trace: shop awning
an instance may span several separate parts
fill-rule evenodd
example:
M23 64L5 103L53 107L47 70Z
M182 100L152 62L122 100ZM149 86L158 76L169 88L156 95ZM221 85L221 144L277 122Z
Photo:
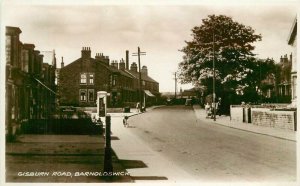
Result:
M148 90L144 90L144 91L146 95L152 97L156 97Z

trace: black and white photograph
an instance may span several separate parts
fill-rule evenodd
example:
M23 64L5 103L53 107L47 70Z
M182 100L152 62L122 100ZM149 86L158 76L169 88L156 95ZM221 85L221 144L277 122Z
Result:
M148 184L177 185L193 184L198 185L298 185L299 171L297 164L297 117L297 96L299 92L297 76L299 53L297 49L297 24L300 4L298 0L234 1L198 1L184 0L164 1L78 0L42 1L2 0L0 4L1 46L1 126L1 185L46 184L60 183L75 184Z

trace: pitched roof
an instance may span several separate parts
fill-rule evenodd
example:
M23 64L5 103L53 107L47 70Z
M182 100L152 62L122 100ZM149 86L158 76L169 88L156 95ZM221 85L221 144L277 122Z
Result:
M159 83L147 75L142 73L141 74L141 79L145 81L157 83ZM124 70L128 73L131 74L134 78L139 79L139 73L137 72L132 71L128 70Z
M119 73L124 76L131 78L133 77L131 76L127 73L114 67L107 65L107 64L100 61L96 59L92 58L90 58L91 62L93 62L99 64L104 67L108 69L111 72L115 73ZM69 64L64 67L63 68L69 67L68 66L80 61L81 61L82 58L78 58L78 59Z
M297 33L297 18L295 18L295 19L292 26L289 37L288 38L288 43L289 45L293 44L293 43L295 40Z

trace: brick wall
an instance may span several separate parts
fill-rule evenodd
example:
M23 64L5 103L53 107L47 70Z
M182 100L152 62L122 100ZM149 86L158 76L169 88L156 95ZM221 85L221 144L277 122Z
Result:
M284 129L292 130L294 131L295 120L294 119L294 112L296 111L269 111L255 110L253 111L252 112L252 124L255 125L269 127Z

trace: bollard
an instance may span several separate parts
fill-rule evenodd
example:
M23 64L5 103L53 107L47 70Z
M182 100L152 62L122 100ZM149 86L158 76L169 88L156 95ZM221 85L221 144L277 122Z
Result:
M251 107L249 107L248 110L248 123L252 123L252 121L251 116L252 118L251 113Z
M106 116L106 121L105 138L105 142L106 140L105 147L104 164L104 172L108 173L112 173L113 171L112 161L112 157L111 140L111 116L107 115L109 116Z

